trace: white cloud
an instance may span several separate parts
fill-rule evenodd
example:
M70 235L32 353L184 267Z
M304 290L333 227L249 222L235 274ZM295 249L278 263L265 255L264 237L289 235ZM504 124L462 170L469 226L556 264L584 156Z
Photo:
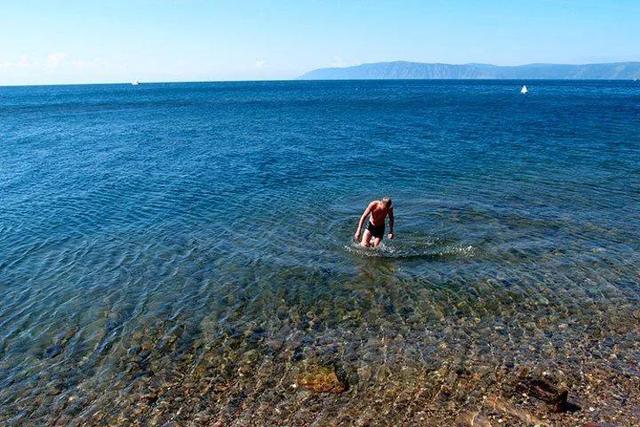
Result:
M17 63L17 66L22 68L30 66L32 62L31 61L29 56L25 54L22 54L19 59Z
M266 60L263 59L259 59L255 61L255 68L261 69L259 68L264 68L267 64Z
M0 62L0 69L6 70L11 69L23 69L29 67L33 64L29 56L25 54L22 54L17 61L12 61Z
M52 52L47 55L46 66L49 69L55 69L59 67L66 59L67 58L67 54L66 53L58 52Z
M100 81L123 81L138 78L137 74L131 77L132 71L121 63L108 61L103 58L90 58L75 57L67 53L54 51L45 55L33 56L25 54L11 58L0 58L0 85L11 84L40 84L65 82L70 83Z

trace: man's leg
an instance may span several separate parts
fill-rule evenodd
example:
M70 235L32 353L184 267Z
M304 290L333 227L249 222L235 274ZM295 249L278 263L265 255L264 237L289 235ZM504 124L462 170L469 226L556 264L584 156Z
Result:
M365 247L369 247L370 246L371 236L372 238L371 232L367 229L366 228L362 235L361 246Z
M376 248L381 244L382 238L378 237L374 237L371 242L373 247Z

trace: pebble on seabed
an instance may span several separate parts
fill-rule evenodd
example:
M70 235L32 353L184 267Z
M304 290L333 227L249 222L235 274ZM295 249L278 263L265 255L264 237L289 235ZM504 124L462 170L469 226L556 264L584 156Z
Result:
M320 366L309 369L298 377L298 385L311 391L318 393L341 393L346 390L347 387L345 383L339 379L334 369L328 367Z

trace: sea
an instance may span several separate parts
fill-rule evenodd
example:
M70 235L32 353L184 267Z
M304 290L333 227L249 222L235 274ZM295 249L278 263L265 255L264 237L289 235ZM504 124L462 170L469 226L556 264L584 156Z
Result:
M0 425L44 425L287 425L473 425L474 420L503 425L599 423L640 425L640 85L636 82L592 81L397 81L299 81L0 87ZM352 241L358 220L369 202L391 196L395 212L395 237L376 249L362 248ZM573 410L556 414L541 400L519 391L527 379L567 389Z

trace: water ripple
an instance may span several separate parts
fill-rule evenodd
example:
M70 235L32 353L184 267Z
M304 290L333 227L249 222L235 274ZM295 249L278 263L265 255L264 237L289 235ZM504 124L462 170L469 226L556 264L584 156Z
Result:
M637 366L640 359L640 292L639 149L637 88L614 82L538 82L535 98L522 99L509 82L276 82L260 83L10 88L0 97L0 291L0 425L95 425L114 424L273 425L277 424L422 425L428 415L442 425L454 425L466 411L487 412L487 396L501 395L520 370L553 372L585 407L596 407L604 420L640 424ZM376 250L360 248L349 240L368 200L391 194L397 209L396 238ZM319 366L332 369L350 386L341 396L316 395L296 385L300 375ZM555 426L584 424L581 415L550 415ZM518 424L513 414L495 409L507 424ZM526 412L532 408L514 397L509 403Z

